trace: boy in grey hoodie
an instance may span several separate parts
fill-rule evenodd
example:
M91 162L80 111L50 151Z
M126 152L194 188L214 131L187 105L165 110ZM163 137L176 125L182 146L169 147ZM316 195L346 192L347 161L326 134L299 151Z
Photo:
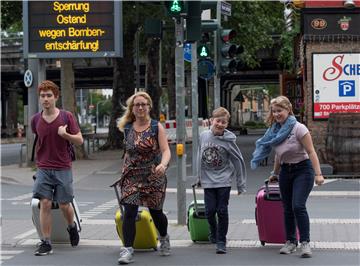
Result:
M211 128L201 133L199 143L199 153L198 158L200 166L199 169L198 182L204 189L204 197L206 214L210 228L210 233L209 240L216 245L216 254L226 254L226 237L228 230L229 217L228 212L228 205L230 196L230 192L233 178L236 178L238 195L245 191L246 175L246 170L244 161L241 153L236 144L236 137L233 133L226 129L230 116L229 112L224 107L219 107L213 111L211 121Z

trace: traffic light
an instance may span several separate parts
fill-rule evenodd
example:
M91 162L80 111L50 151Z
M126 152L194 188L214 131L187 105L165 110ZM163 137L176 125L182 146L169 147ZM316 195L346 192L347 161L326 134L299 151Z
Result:
M211 55L210 48L209 50L210 41L209 32L208 34L207 32L202 34L201 39L197 48L197 50L198 58L201 59L209 58Z
M237 49L236 45L231 43L230 41L236 36L236 32L234 30L230 29L219 29L218 32L218 65L220 68L220 72L223 73L229 73L236 72L237 64L237 63L235 58L237 53Z
M210 55L210 51L206 44L200 44L197 49L198 57L199 58L208 58Z
M165 5L168 15L172 17L176 17L185 16L187 12L186 11L186 6L185 1L181 1L176 0L172 1L165 1Z

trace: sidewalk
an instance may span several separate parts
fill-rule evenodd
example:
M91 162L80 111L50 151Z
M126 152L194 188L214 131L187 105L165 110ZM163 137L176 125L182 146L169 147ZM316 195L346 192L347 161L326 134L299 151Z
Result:
M121 156L123 151L117 151L110 150L112 151L102 151L89 154L89 159L83 160L77 160L73 162L73 169L74 183L76 183L87 177L100 171L106 172L118 165L117 169L120 169L122 162ZM35 173L34 169L30 167L20 167L17 163L12 165L2 166L1 169L1 179L7 182L16 183L25 185L29 185L29 186L33 184L33 179L31 178Z

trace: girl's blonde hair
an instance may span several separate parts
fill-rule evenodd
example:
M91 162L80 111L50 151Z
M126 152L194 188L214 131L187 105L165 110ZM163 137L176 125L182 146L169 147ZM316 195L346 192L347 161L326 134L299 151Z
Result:
M134 105L134 101L136 97L144 97L147 101L151 109L153 107L153 103L151 98L148 93L147 93L143 91L139 91L141 92L137 92L127 99L126 104L126 106L124 114L120 118L117 126L121 132L124 132L124 128L127 123L131 123L135 121L135 117L133 113L132 112ZM150 119L150 116L147 118Z
M272 112L273 106L276 106L287 110L288 112L289 110L289 115L294 115L291 102L289 100L286 96L279 96L271 100L270 105L270 109L269 114L266 120L266 123L269 125L273 124L275 120L275 119Z

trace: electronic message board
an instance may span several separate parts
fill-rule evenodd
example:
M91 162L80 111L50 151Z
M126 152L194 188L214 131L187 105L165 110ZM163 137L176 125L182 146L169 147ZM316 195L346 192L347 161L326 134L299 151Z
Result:
M23 1L24 19L24 57L29 58L73 58L80 57L84 58L91 57L122 57L122 48L123 44L122 35L122 1Z

